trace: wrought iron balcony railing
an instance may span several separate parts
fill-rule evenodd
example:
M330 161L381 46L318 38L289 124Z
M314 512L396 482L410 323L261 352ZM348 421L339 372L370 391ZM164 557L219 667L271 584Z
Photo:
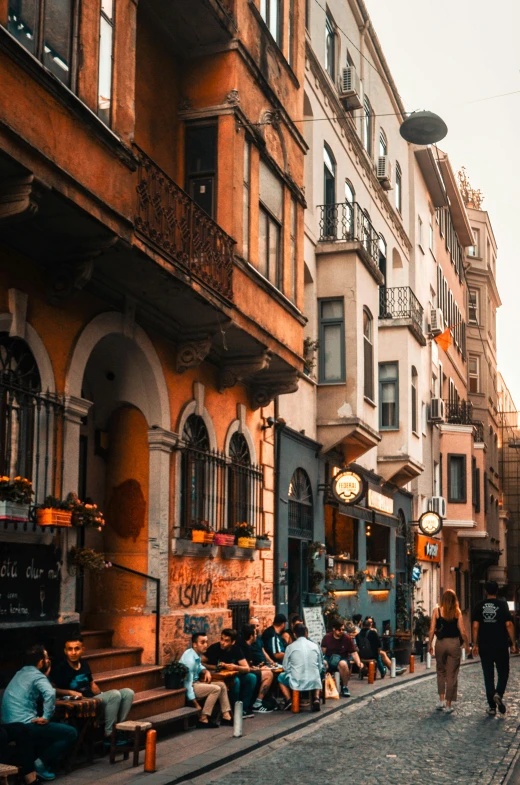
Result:
M424 310L415 294L409 286L405 286L388 288L384 286L380 286L379 292L380 306L379 319L407 319L411 320L411 327L414 333L421 342L421 344L424 340L423 323L423 316Z
M139 161L137 195L137 208L135 218L136 229L168 258L188 271L206 285L228 300L232 299L233 250L234 240L194 202L188 194L184 191L142 151L135 147Z
M449 400L445 402L446 422L451 424L472 425L474 424L472 419L473 407L472 403L465 400L461 400L454 402Z
M317 206L320 212L320 219L319 224L320 232L319 241L324 242L356 241L361 243L363 248L375 264L379 267L380 237L358 202L350 203L346 201L342 203Z
M475 442L480 443L484 443L484 423L481 421L473 421L473 425L475 429L474 438Z

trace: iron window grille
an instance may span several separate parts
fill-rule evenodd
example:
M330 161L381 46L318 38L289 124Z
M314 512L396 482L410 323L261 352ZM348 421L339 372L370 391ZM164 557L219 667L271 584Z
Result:
M313 536L313 498L311 484L307 474L302 468L297 468L294 473L290 481L288 494L289 500L289 536L308 540L312 540Z
M240 636L243 626L249 624L250 616L250 604L248 600L246 601L229 601L227 606L232 615L232 627Z

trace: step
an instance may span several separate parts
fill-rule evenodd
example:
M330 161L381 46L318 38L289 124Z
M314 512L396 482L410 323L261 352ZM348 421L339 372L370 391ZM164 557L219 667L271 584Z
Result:
M140 665L101 672L96 672L95 681L103 692L113 689L130 688L137 693L158 687L162 687L164 681L162 673L164 667L151 665Z
M81 635L83 639L84 647L86 651L91 651L96 649L111 648L114 631L110 629L104 630L82 630Z
M130 720L145 719L150 716L183 708L185 704L185 696L186 690L183 688L176 690L168 690L164 688L156 688L151 690L136 693L134 700L128 719Z
M139 665L141 664L142 647L120 647L116 648L105 648L95 649L88 651L83 655L83 659L89 662L92 672L95 674L106 671L113 671Z

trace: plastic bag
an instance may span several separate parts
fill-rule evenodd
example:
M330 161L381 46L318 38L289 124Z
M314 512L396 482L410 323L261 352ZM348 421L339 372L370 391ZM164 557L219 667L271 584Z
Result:
M328 699L339 699L339 694L332 674L328 673L325 678L325 697Z

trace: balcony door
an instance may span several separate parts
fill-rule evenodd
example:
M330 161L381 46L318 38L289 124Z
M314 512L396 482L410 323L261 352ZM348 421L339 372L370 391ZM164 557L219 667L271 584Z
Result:
M214 220L216 216L216 186L217 164L217 125L195 125L186 127L185 164L186 182L185 189L198 206L202 208Z

